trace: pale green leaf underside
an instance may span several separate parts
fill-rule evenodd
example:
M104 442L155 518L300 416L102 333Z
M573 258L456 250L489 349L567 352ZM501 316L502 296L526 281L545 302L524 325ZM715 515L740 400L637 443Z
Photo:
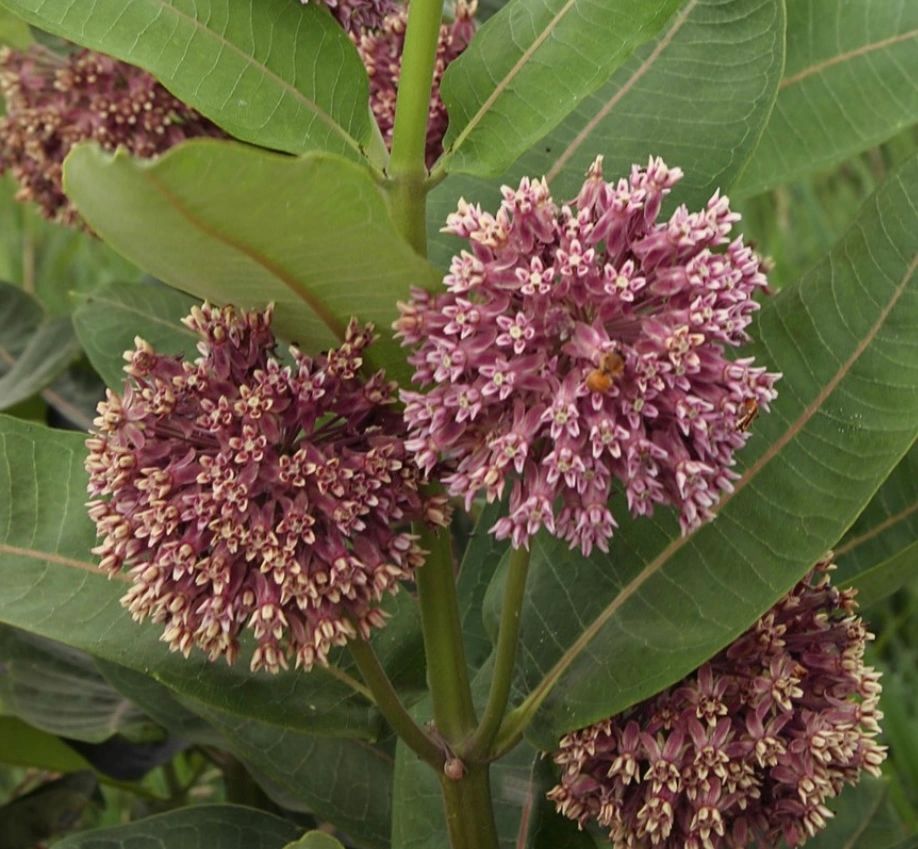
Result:
M242 659L236 667L209 663L199 652L186 659L169 651L160 638L160 627L151 624L137 625L118 602L126 589L125 581L110 581L97 571L90 549L94 544L94 529L85 512L86 488L83 435L54 431L0 415L0 583L0 622L58 641L149 675L182 695L242 717L254 716L279 728L366 737L375 734L375 722L369 707L352 699L352 689L324 672L251 675Z
M180 99L198 110L237 138L274 149L297 153L320 149L362 159L361 145L368 140L371 127L366 106L368 88L367 77L355 48L336 21L315 3L305 7L289 0L39 0L0 0L1 4L41 29L139 66L151 72Z
M787 64L772 117L757 150L737 185L737 194L750 195L832 165L885 140L918 121L918 5L912 0L793 0L788 3Z
M72 835L54 844L57 849L281 849L298 834L298 828L287 820L253 809L232 805L206 805L177 810L140 820L127 825L97 829Z
M149 273L171 285L202 298L243 307L262 307L272 300L276 306L274 327L280 335L313 352L339 343L351 316L374 323L382 337L369 352L373 365L387 368L395 378L405 376L404 354L391 337L390 324L398 315L395 301L407 297L411 286L431 286L440 276L400 238L390 218L385 198L365 168L326 154L311 154L295 159L223 142L195 141L176 148L155 161L139 160L122 153L110 155L91 145L76 148L65 164L65 186L83 216L102 238Z
M311 831L298 840L287 845L284 849L344 849L343 845L337 840L329 834L318 831Z
M752 152L767 121L783 67L784 10L782 0L689 0L665 25L656 40L642 46L597 90L585 98L551 133L534 145L496 182L459 174L448 177L431 195L429 226L433 234L432 259L445 267L459 241L437 233L461 196L494 209L499 202L498 184L516 185L522 176L547 176L557 202L566 202L576 196L587 169L597 155L603 155L606 180L628 175L632 163L644 164L651 155L662 156L669 165L681 167L686 174L674 193L675 199L694 208L704 203L718 187L727 191Z
M585 96L598 87L637 46L653 37L678 3L674 0L513 0L485 23L463 55L449 66L440 89L451 119L444 143L446 151L443 167L449 172L497 175L560 121Z
M735 491L721 500L717 519L683 538L670 517L622 522L609 554L583 559L544 534L534 541L531 579L523 619L523 690L546 698L531 730L533 740L550 749L559 735L615 713L682 677L744 630L835 543L915 439L918 421L918 288L913 280L918 257L918 234L914 227L918 194L918 159L913 158L864 206L859 218L831 255L799 285L785 290L763 309L752 333L761 340L750 348L761 364L784 373L772 412L756 420L753 437L741 457Z

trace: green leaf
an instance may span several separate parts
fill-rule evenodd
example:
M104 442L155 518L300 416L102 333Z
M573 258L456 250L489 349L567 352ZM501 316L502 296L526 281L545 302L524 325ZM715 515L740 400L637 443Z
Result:
M94 146L79 146L64 165L67 190L87 222L111 245L159 279L202 298L250 307L276 302L275 326L280 334L313 351L338 343L351 316L374 322L382 338L373 347L374 365L389 367L395 377L406 374L403 351L391 339L390 324L397 316L396 300L406 297L411 286L434 285L439 275L402 240L392 223L384 196L365 168L322 153L294 159L224 142L196 141L177 147L156 160L140 160L123 153L106 154Z
M840 796L828 804L835 814L826 829L807 842L808 849L902 849L902 841L906 836L902 825L898 820L887 799L887 786L882 780L863 778L858 786L845 788Z
M440 91L449 113L449 129L444 140L445 154L440 166L447 171L496 176L563 119L584 97L603 84L636 47L654 37L678 4L676 0L512 0L481 28L465 52L447 68Z
M297 827L287 820L256 810L232 805L201 805L146 818L130 824L98 829L69 836L55 844L55 849L147 849L151 847L167 847L171 849L282 849L298 832Z
M918 120L918 5L910 0L863 0L854 4L843 0L794 0L788 3L787 61L774 112L760 144L735 190L748 196L816 170L823 169L886 140Z
M69 318L47 318L39 304L20 288L0 282L0 409L7 409L31 397L47 386L80 352Z
M918 233L913 225L918 197L918 158L911 159L870 201L829 258L796 286L785 289L762 310L752 335L762 340L742 352L784 375L772 412L756 420L753 437L739 459L739 480L718 505L716 519L682 538L672 515L630 521L622 504L617 505L621 523L608 556L600 552L587 559L569 551L566 544L543 534L534 541L529 585L522 620L522 691L532 693L524 709L527 716L539 709L528 735L541 748L551 750L561 734L612 715L678 680L741 633L799 580L847 528L914 440L918 426L918 353L913 330L918 323L918 288L913 284L918 257Z
M839 567L838 575L841 581L848 581L896 555L918 539L918 445L916 443L896 467L835 549L836 561Z
M108 386L121 390L125 378L123 353L134 348L133 340L137 336L142 337L160 351L175 355L196 356L197 335L180 323L197 300L173 289L151 282L134 284L114 282L100 288L80 298L79 303L72 316L77 336L89 360Z
M315 3L305 7L287 0L99 0L64 5L54 0L2 0L2 5L37 27L148 70L182 101L189 104L237 138L269 148L296 153L319 149L362 159L362 146L370 137L370 120L366 106L369 82L353 44L336 21Z
M284 849L344 849L344 845L330 835L326 833L318 831L311 831L298 840L287 845Z
M33 41L28 25L10 12L0 9L0 46L5 46L20 50L27 48Z
M918 577L918 540L902 549L890 558L865 571L850 577L842 585L852 585L858 589L858 601L861 607L866 609L893 594L907 582Z
M51 734L33 727L20 719L7 716L0 716L0 763L37 768L57 772L77 772L92 769L91 765L73 749Z
M209 663L199 652L188 659L169 651L160 638L160 628L153 623L136 624L118 602L127 587L123 580L110 581L98 571L89 552L94 543L94 529L85 512L86 475L82 465L85 454L82 435L56 431L0 416L0 577L4 590L0 597L0 621L145 673L177 692L240 717L254 717L276 728L278 734L293 730L368 737L376 736L376 713L361 699L354 699L352 688L326 671L292 672L276 676L249 673L244 658L234 667Z
M783 68L784 9L781 0L689 0L651 43L642 46L602 86L583 100L552 132L532 147L498 181L515 186L523 176L547 177L555 197L565 201L576 196L587 169L598 154L603 154L606 179L627 175L633 163L645 163L650 155L661 155L670 165L682 167L686 175L674 191L675 200L693 207L704 204L717 188L728 189L753 151L768 118ZM431 195L429 226L435 234L460 197L495 208L500 200L496 182L452 174ZM432 256L439 265L445 266L459 241L446 235L435 235Z
M118 733L134 741L161 737L161 733L144 713L110 686L98 672L92 659L84 653L6 626L0 627L0 712L13 715L46 732L67 738L98 743Z

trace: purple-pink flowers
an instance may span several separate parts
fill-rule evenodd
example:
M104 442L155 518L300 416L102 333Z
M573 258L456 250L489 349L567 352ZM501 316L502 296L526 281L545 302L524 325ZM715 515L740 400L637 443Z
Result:
M76 143L92 140L109 150L122 146L140 157L152 157L190 137L224 135L208 120L174 97L147 72L99 53L83 50L64 57L36 45L24 53L5 49L0 54L0 92L5 100L6 114L0 122L0 174L9 171L21 186L17 199L35 201L46 217L72 225L80 219L62 190L62 168L65 157Z
M450 492L470 502L480 492L490 501L501 497L510 483L509 512L492 530L521 547L542 527L589 554L595 545L606 551L616 523L608 503L618 480L633 515L650 515L658 503L676 506L684 532L710 517L720 493L731 488L735 452L745 444L751 419L774 399L776 375L754 366L751 358L727 359L724 349L741 345L756 305L753 294L767 286L760 259L740 238L729 239L737 216L717 193L700 212L678 207L666 221L657 221L663 199L682 175L656 158L618 182L605 182L599 157L572 205L556 205L545 182L524 178L517 189L503 187L503 202L495 216L461 200L444 231L469 241L469 248L454 258L441 295L416 290L395 326L404 344L413 346L414 381L430 392L403 392L411 435L409 446L423 470L439 469Z
M832 812L824 804L847 784L856 783L863 770L879 776L886 749L877 744L879 674L863 663L865 643L872 638L858 615L853 590L838 591L829 582L827 559L738 640L676 686L618 716L565 736L554 758L562 769L561 781L549 794L560 812L583 825L593 819L608 832L614 846L671 849L744 849L748 846L773 847L782 839L794 848L823 828Z
M123 397L111 392L99 408L95 434L87 440L91 515L103 542L94 550L111 576L128 566L132 586L122 601L139 621L147 617L164 626L163 640L187 655L193 646L232 662L239 651L239 635L248 628L256 643L250 666L276 671L291 660L307 669L326 660L330 649L385 624L379 602L424 561L414 536L398 527L415 518L437 518L437 505L425 505L418 491L419 475L405 448L400 414L392 408L395 387L380 372L366 379L359 373L373 330L351 322L342 346L314 358L291 348L292 365L282 365L275 357L270 311L246 313L203 305L184 321L200 338L195 362L158 354L142 339L126 356L128 378Z

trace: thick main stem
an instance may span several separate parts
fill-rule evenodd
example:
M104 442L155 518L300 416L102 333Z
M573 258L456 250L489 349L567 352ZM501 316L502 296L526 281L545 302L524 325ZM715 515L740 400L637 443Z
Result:
M445 804L447 825L451 849L498 849L498 844L493 813L488 768L486 764L472 766L460 781L451 780L445 776L440 780Z
M466 754L472 760L486 757L499 730L508 704L519 637L521 612L530 557L528 549L519 548L511 550L503 596L497 647L488 701L479 726L467 745Z
M389 191L393 219L405 237L419 253L426 256L426 143L429 109L437 46L442 15L443 0L412 0L410 5L398 87L392 148L387 171L390 178Z

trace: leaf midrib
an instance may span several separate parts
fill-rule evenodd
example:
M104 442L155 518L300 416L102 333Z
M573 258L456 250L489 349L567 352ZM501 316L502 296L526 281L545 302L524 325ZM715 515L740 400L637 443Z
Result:
M914 501L907 507L891 515L868 530L835 549L835 556L840 557L849 553L864 543L873 539L918 511L918 501Z
M531 692L517 710L519 715L532 716L566 671L612 617L650 578L664 567L671 558L694 538L696 532L674 539L666 548L623 588L613 601L598 615L565 652ZM803 428L819 410L876 336L906 288L918 265L918 254L912 260L899 284L895 288L888 302L861 341L833 376L793 423L746 471L736 483L733 491L725 495L717 506L718 514L743 489L756 478L761 471Z
M779 86L779 90L783 90L819 73L828 68L860 57L876 51L913 38L918 37L918 28L877 41L865 44L851 50L838 54L827 59L804 68L800 71L782 80Z

